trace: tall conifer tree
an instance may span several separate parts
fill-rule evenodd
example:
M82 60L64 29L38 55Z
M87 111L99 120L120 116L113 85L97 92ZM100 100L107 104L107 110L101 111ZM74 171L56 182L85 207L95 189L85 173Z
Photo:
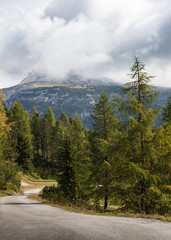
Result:
M167 103L165 109L164 107L163 120L166 122L170 122L171 124L171 96L169 96Z
M125 94L125 98L123 99L116 97L119 104L119 109L124 115L128 116L128 121L124 133L124 142L122 152L127 164L129 171L127 177L128 180L130 175L130 187L128 187L127 203L142 211L150 212L149 204L151 196L157 194L157 187L159 179L157 173L153 170L155 164L159 164L160 158L158 158L155 147L154 139L157 133L151 128L154 126L156 118L160 111L160 109L150 109L158 93L154 89L149 83L153 77L147 74L145 70L145 65L135 56L133 66L131 69L131 73L130 75L133 80L132 82L126 84L124 89L121 92Z
M33 136L33 143L35 155L36 154L38 155L39 153L41 141L41 137L40 137L42 129L41 128L41 119L39 115L35 106L34 105L30 120L31 131Z
M93 172L94 177L93 178L95 182L96 187L100 193L101 197L103 196L104 198L104 210L106 210L108 206L108 201L110 194L110 187L112 183L113 177L111 173L113 164L111 159L108 154L107 148L106 146L110 143L108 142L112 141L111 137L114 131L116 131L116 130L118 126L118 122L116 117L114 113L113 107L109 101L108 97L104 92L100 95L98 103L95 105L94 110L92 117L94 121L94 130L91 138L92 152L94 156L93 159Z
M90 175L90 166L89 149L87 140L83 130L83 125L79 118L78 113L72 120L71 126L66 114L62 112L58 126L58 153L59 151L57 163L58 169L58 174L57 179L60 187L64 193L66 197L73 201L77 201L81 199L86 200L90 192L90 186L88 182Z
M18 164L22 167L23 171L27 172L31 172L32 170L33 147L32 144L32 137L28 116L28 112L25 111L23 107L19 102L15 102L9 112L9 121L14 123L12 127L12 137L14 145L15 151L17 152L18 156L16 160Z
M52 155L52 148L53 144L54 132L56 124L56 121L52 110L49 106L48 112L44 115L46 116L42 119L41 128L42 128L41 135L41 149L43 158L47 160L47 161L51 161Z
M10 132L12 125L7 122L8 118L7 119L6 109L4 103L3 104L4 98L2 92L0 92L0 190L7 190L8 188L8 184L10 184L10 190L12 190L12 187L16 192L16 189L20 187L20 180L16 177L17 171L16 164L14 164L17 155L11 144Z
M91 171L90 170L91 163L90 158L90 151L88 142L84 132L84 128L82 123L77 113L76 114L74 118L73 117L70 133L70 140L71 162L74 173L75 183L75 189L76 199L87 199L91 191L90 183L89 183Z

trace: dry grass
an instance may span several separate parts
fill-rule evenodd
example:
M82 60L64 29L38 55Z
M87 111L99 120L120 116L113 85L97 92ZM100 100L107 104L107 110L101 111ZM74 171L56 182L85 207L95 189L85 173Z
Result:
M42 198L41 195L34 194L27 197L30 199L35 200L47 205L69 211L77 213L92 215L107 216L122 217L126 217L141 218L152 219L171 222L171 216L164 216L155 214L153 215L142 214L127 212L123 212L115 210L110 210L106 212L99 212L101 213L91 210L89 210L75 206L71 206L55 204L50 202L45 199Z
M31 178L27 176L23 176L22 179L22 183L23 181L24 185L21 185L21 192L24 193L22 192L34 189L44 188L46 186L57 185L57 182L53 180L44 180L40 179L36 180Z

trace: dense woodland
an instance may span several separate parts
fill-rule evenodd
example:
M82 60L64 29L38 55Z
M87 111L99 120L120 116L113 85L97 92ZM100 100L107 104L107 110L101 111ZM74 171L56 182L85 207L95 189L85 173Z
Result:
M50 178L57 180L59 186L45 187L43 191L43 197L60 204L73 204L97 210L101 209L100 205L103 200L103 210L107 210L109 203L114 203L124 210L132 210L136 212L155 213L163 214L167 213L171 213L171 142L171 97L169 98L162 117L165 123L158 127L155 126L157 117L163 108L152 108L159 93L150 85L150 81L153 77L148 74L145 70L145 65L135 56L130 75L131 80L122 90L123 98L114 95L112 102L104 92L100 96L98 101L94 106L92 117L94 125L91 131L85 128L79 118L77 113L74 118L68 116L63 112L57 122L50 107L48 111L42 119L35 106L30 117L19 102L14 103L11 109L7 109L4 103L3 94L0 94L0 191L11 190L17 191L20 187L19 171L29 174L35 177ZM120 120L117 115L121 116Z

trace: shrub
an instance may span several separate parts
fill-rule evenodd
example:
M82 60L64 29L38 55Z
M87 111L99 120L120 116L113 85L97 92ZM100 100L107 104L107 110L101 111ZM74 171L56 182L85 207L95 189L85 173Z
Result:
M53 185L54 186L45 186L43 190L43 195L42 193L43 198L44 198L54 203L64 203L68 202L68 200L65 196L63 191L60 188Z
M5 188L8 192L8 190L13 190L11 191L17 192L18 190L17 186L14 184L10 182L8 182L5 184Z
M87 200L83 198L84 199L80 198L79 199L71 198L68 193L68 195L65 194L62 189L58 186L57 187L53 185L54 186L48 186L44 187L42 195L42 197L50 201L50 202L65 205L76 205L78 207L83 207L89 209L91 208L91 206Z

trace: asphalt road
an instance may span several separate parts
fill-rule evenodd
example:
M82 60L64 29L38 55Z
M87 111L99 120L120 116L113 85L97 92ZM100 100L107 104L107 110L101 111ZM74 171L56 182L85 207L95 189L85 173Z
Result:
M115 240L171 240L171 223L154 220L129 218L99 216L85 215L69 212L49 206L27 199L27 196L12 196L8 197L0 198L0 240L50 240L54 239L59 240L108 240L112 239ZM29 195L29 192L25 193Z

